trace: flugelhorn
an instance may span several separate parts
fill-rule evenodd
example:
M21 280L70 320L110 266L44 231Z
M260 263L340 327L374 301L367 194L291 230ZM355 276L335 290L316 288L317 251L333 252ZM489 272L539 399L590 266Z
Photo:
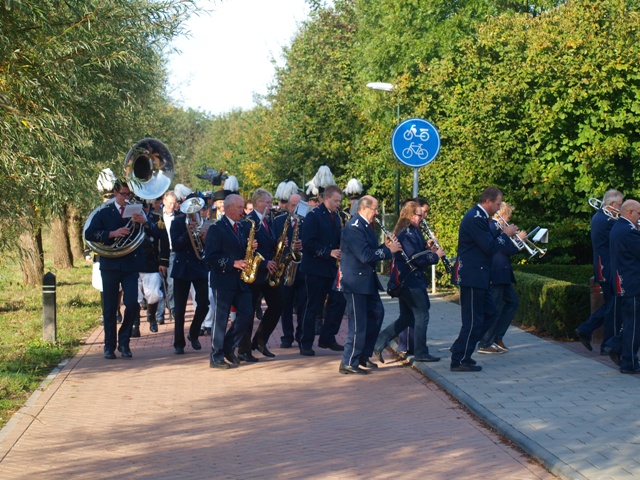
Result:
M603 206L603 202L599 199L594 197L587 199L590 206L597 210L602 210L604 214L611 218L611 219L616 220L619 218L619 210L611 205Z
M521 239L518 235L519 230L518 232L509 238L519 251L525 250L529 254L529 258L532 258L538 254L540 258L545 255L547 250L539 247L534 243L530 241L527 237ZM496 213L500 221L497 222L498 227L502 230L510 224L498 213ZM502 224L502 223L504 223L504 228Z

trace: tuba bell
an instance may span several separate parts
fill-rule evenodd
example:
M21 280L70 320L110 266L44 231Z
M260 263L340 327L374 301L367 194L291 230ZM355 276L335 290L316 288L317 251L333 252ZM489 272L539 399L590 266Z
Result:
M129 151L125 158L124 163L125 176L130 190L138 197L145 200L153 200L163 195L168 189L173 178L174 169L173 158L167 146L162 142L154 138L146 138L137 142ZM144 229L130 220L126 227L130 229L129 235L117 238L109 245L96 242L86 241L88 247L99 255L108 258L115 258L127 255L132 252L141 245L145 238ZM84 224L83 233L88 228L94 216L99 210L108 206L113 200L104 203L92 211Z

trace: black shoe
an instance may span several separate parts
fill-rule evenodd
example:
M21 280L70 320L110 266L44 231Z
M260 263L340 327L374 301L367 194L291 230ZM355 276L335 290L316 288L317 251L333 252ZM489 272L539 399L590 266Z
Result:
M620 360L620 354L612 349L608 347L606 347L604 351L604 353L609 355L610 358L615 365L620 366L621 361Z
M199 332L199 336L206 336L206 334L204 328L201 328Z
M150 326L149 328L151 332L156 333L158 332L158 322L155 320L151 320L150 322Z
M256 344L252 346L252 350L256 350L260 352L264 356L272 358L276 356L267 349L266 345L265 345Z
M134 325L132 328L131 338L138 338L141 336L140 331L140 329L138 325Z
M205 335L210 336L211 336L212 332L212 328L208 327L205 327L204 329Z
M240 358L239 358L232 352L225 352L224 355L225 359L229 361L229 362L238 366L241 362Z
M576 336L577 336L579 341L584 345L587 350L592 351L593 349L590 342L591 342L591 337L583 333L577 329L575 331Z
M174 354L180 355L185 353L184 351L184 347L175 347L174 350Z
M429 354L427 354L420 358L416 358L416 357L413 358L413 362L437 362L441 360L441 358L440 357L436 357Z
M231 365L227 363L224 359L216 360L212 358L210 358L210 368L225 369L230 369Z
M193 339L192 339L190 334L188 334L187 337L188 341L190 341L193 349L196 350L201 350L202 348L201 344L197 338Z
M376 363L372 362L368 359L360 359L359 364L362 367L374 369L378 369L378 365Z
M341 364L339 368L339 373L344 374L349 374L364 375L368 374L368 370L364 370L359 367L355 367L355 368L348 365Z
M320 348L329 349L335 351L344 351L344 347L336 342L329 344L324 344L318 343L318 347Z
M620 373L625 374L640 374L640 370L629 370L621 368L620 369Z
M118 310L116 315L117 321L117 323L122 323L123 319L121 312Z
M315 356L315 351L312 349L306 349L300 348L300 354L304 356Z
M292 342L288 340L281 341L280 348L292 348Z
M114 352L110 350L105 350L104 353L104 358L107 359L116 359L116 356Z
M385 362L382 355L382 351L379 351L374 349L373 351L373 355L379 363L380 363L384 364Z
M460 364L451 364L450 370L454 372L478 372L482 370L482 367L468 363L464 363Z
M477 362L474 359L470 358L466 361L461 362L465 364L476 365Z
M240 353L236 356L241 360L247 362L258 362L259 360L250 353Z
M157 321L157 325L164 325L165 321L163 317L162 319L158 319Z
M127 347L120 346L119 345L118 350L123 358L132 358L132 354L131 350Z

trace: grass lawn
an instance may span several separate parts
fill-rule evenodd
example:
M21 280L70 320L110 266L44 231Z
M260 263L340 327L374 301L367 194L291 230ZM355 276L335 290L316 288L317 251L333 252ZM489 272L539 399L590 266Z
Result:
M76 353L87 334L100 324L100 293L91 286L91 264L84 261L77 261L73 269L55 271L50 264L46 264L45 273L49 271L56 275L57 289L56 295L57 311L57 343L53 344L43 341L42 332L42 287L27 287L22 284L22 275L19 263L5 260L0 267L0 427L4 426L14 412L20 408L40 383L61 360L72 357Z

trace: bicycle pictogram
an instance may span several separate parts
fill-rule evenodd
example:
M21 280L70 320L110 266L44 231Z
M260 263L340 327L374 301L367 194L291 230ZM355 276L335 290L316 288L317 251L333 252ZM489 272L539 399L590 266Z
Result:
M422 147L422 144L416 144L412 142L409 146L402 151L402 156L407 159L411 158L415 153L420 159L425 160L428 156L428 151Z

